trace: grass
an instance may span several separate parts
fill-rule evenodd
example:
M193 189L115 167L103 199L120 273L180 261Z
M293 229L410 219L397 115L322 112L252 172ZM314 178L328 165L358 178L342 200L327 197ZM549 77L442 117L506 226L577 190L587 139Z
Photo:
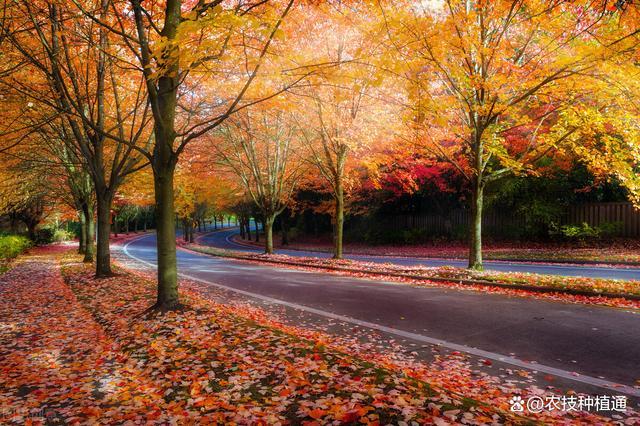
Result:
M3 273L7 271L9 262L26 250L31 247L32 244L30 240L25 237L16 235L0 235L0 273Z

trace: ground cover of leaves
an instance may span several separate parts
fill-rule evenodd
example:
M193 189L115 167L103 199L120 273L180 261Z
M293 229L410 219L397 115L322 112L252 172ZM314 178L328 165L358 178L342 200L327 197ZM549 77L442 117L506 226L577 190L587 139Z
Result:
M364 278L380 279L379 274L402 274L407 276L402 277L388 275L383 279L420 286L443 286L464 289L473 289L485 292L555 300L571 303L589 304L623 308L640 309L640 301L623 297L627 295L640 296L640 281L630 281L580 277L570 277L513 272L507 273L488 271L472 271L467 269L446 266L440 267L406 266L389 263L377 263L346 259L339 260L327 258L289 256L280 254L266 255L227 250L195 244L185 244L186 248L203 253L221 256L228 256L252 261L287 262L280 267L323 271ZM531 286L550 290L550 292L538 292L525 288ZM585 295L565 293L565 290L593 293ZM492 285L492 283L512 285L516 288L508 288ZM478 284L459 283L468 280L482 281ZM604 297L600 293L609 293L620 297ZM430 282L429 278L438 280ZM332 268L345 269L340 271ZM415 279L408 276L419 277Z
M380 424L406 422L461 422L466 423L503 422L509 418L488 407L480 407L471 400L461 400L445 392L431 389L426 383L337 351L328 350L323 343L299 337L236 315L188 291L184 291L187 307L182 311L158 315L141 314L153 303L155 289L152 282L123 273L113 278L93 280L91 267L77 262L78 258L58 249L38 250L1 277L0 382L0 403L5 421L21 422L40 414L69 423L101 422L110 424L130 421L180 424L197 419L198 423L287 424L349 423Z
M91 265L83 264L65 247L40 249L18 260L11 270L0 277L0 404L3 423L208 424L456 424L525 423L529 420L508 415L508 401L515 388L485 375L477 376L456 352L432 366L385 357L352 345L346 347L324 334L281 325L259 310L219 304L201 297L193 283L183 282L182 295L187 304L186 310L162 315L144 315L145 309L154 302L155 284L143 274L123 273L109 279L93 280ZM538 415L534 420L586 424L607 423L612 420L585 412L557 413ZM619 421L638 421L632 410ZM533 388L532 393L543 394L544 390Z

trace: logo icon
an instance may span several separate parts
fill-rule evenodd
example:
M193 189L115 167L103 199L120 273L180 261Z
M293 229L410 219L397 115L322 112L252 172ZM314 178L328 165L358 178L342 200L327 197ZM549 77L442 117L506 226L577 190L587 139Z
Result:
M514 395L509 401L510 406L510 410L513 412L523 412L524 410L523 398L518 395Z

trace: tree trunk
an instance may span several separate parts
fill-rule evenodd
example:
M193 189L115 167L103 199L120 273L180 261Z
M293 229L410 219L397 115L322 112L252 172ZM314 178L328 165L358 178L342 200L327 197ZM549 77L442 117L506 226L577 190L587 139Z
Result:
M26 224L28 232L28 237L30 240L35 242L36 240L36 224L30 221L29 220Z
M182 219L183 238L183 239L184 242L188 242L189 235L188 234L187 220L186 219Z
M84 211L84 207L79 211L80 231L79 240L78 253L83 255L86 251L86 244L87 240L86 229L86 216Z
M333 259L343 259L343 236L344 214L344 192L341 179L339 179L336 186L335 203L335 215L334 238L334 252Z
M111 222L111 198L110 196L97 193L97 215L98 223L96 257L96 278L101 278L113 276L112 275L110 260L110 251L109 246Z
M83 212L81 215L85 217L84 222L82 225L84 229L85 241L84 257L83 262L89 263L93 262L94 252L94 241L95 235L93 213L93 207L88 204L84 204L82 208Z
M93 208L89 208L88 220L86 222L86 234L87 238L85 254L83 261L89 263L93 262L95 250L94 251L95 226L93 216Z
M215 216L213 218L213 229L216 230L217 230L217 220Z
M194 243L194 239L195 225L193 220L189 220L188 223L189 235L188 242L190 243Z
M273 224L275 219L275 215L265 215L264 225L265 239L265 254L273 254L274 250L273 249Z
M158 286L157 301L155 308L163 311L176 309L179 305L179 300L177 280L174 199L173 181L175 168L173 164L163 161L153 167L154 175L155 198L157 221L157 246L158 268ZM166 149L170 151L170 146L164 138L157 138L156 143L158 151Z
M483 186L480 182L480 177L474 185L471 203L471 208L472 220L470 228L470 236L469 258L468 269L483 270L482 253L482 222L483 200Z
M240 227L239 225L241 237L243 239L247 238L246 237L246 231L243 220L241 218L240 223Z
M256 218L254 221L255 225L255 242L259 242L260 241L259 234L260 236L260 231L259 222Z
M252 237L250 225L250 218L248 218L245 222L246 231L246 235L248 240L251 241Z
M128 215L125 219L125 234L128 235L129 233L129 219Z
M483 211L484 175L483 171L485 166L483 154L484 147L482 139L483 129L477 126L473 130L471 136L474 142L472 146L473 161L472 165L475 172L471 182L472 186L471 207L471 218L469 242L469 257L468 268L475 270L483 270L482 251L482 215Z

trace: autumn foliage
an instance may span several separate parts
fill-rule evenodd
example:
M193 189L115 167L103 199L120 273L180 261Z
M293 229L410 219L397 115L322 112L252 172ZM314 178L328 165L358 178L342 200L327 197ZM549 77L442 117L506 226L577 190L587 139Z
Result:
M27 212L33 229L50 212L82 221L85 261L93 260L93 235L97 221L96 276L110 276L109 233L113 219L127 222L133 211L152 211L158 234L158 310L179 308L175 251L176 217L188 237L198 223L235 211L244 223L250 214L263 223L268 235L279 214L309 207L296 204L295 193L306 190L319 195L312 207L331 216L335 258L342 258L345 215L365 214L373 193L383 190L398 198L421 190L455 192L474 216L469 234L469 268L482 269L482 216L487 188L496 191L507 177L542 175L554 165L580 164L600 179L613 179L625 188L629 199L637 204L640 188L637 171L640 156L638 122L638 4L630 1L462 1L422 2L398 0L363 2L308 2L128 1L110 2L45 0L34 2L5 3L1 35L3 102L0 151L9 167L2 171L0 206L4 213ZM270 254L273 244L268 236L264 250Z

